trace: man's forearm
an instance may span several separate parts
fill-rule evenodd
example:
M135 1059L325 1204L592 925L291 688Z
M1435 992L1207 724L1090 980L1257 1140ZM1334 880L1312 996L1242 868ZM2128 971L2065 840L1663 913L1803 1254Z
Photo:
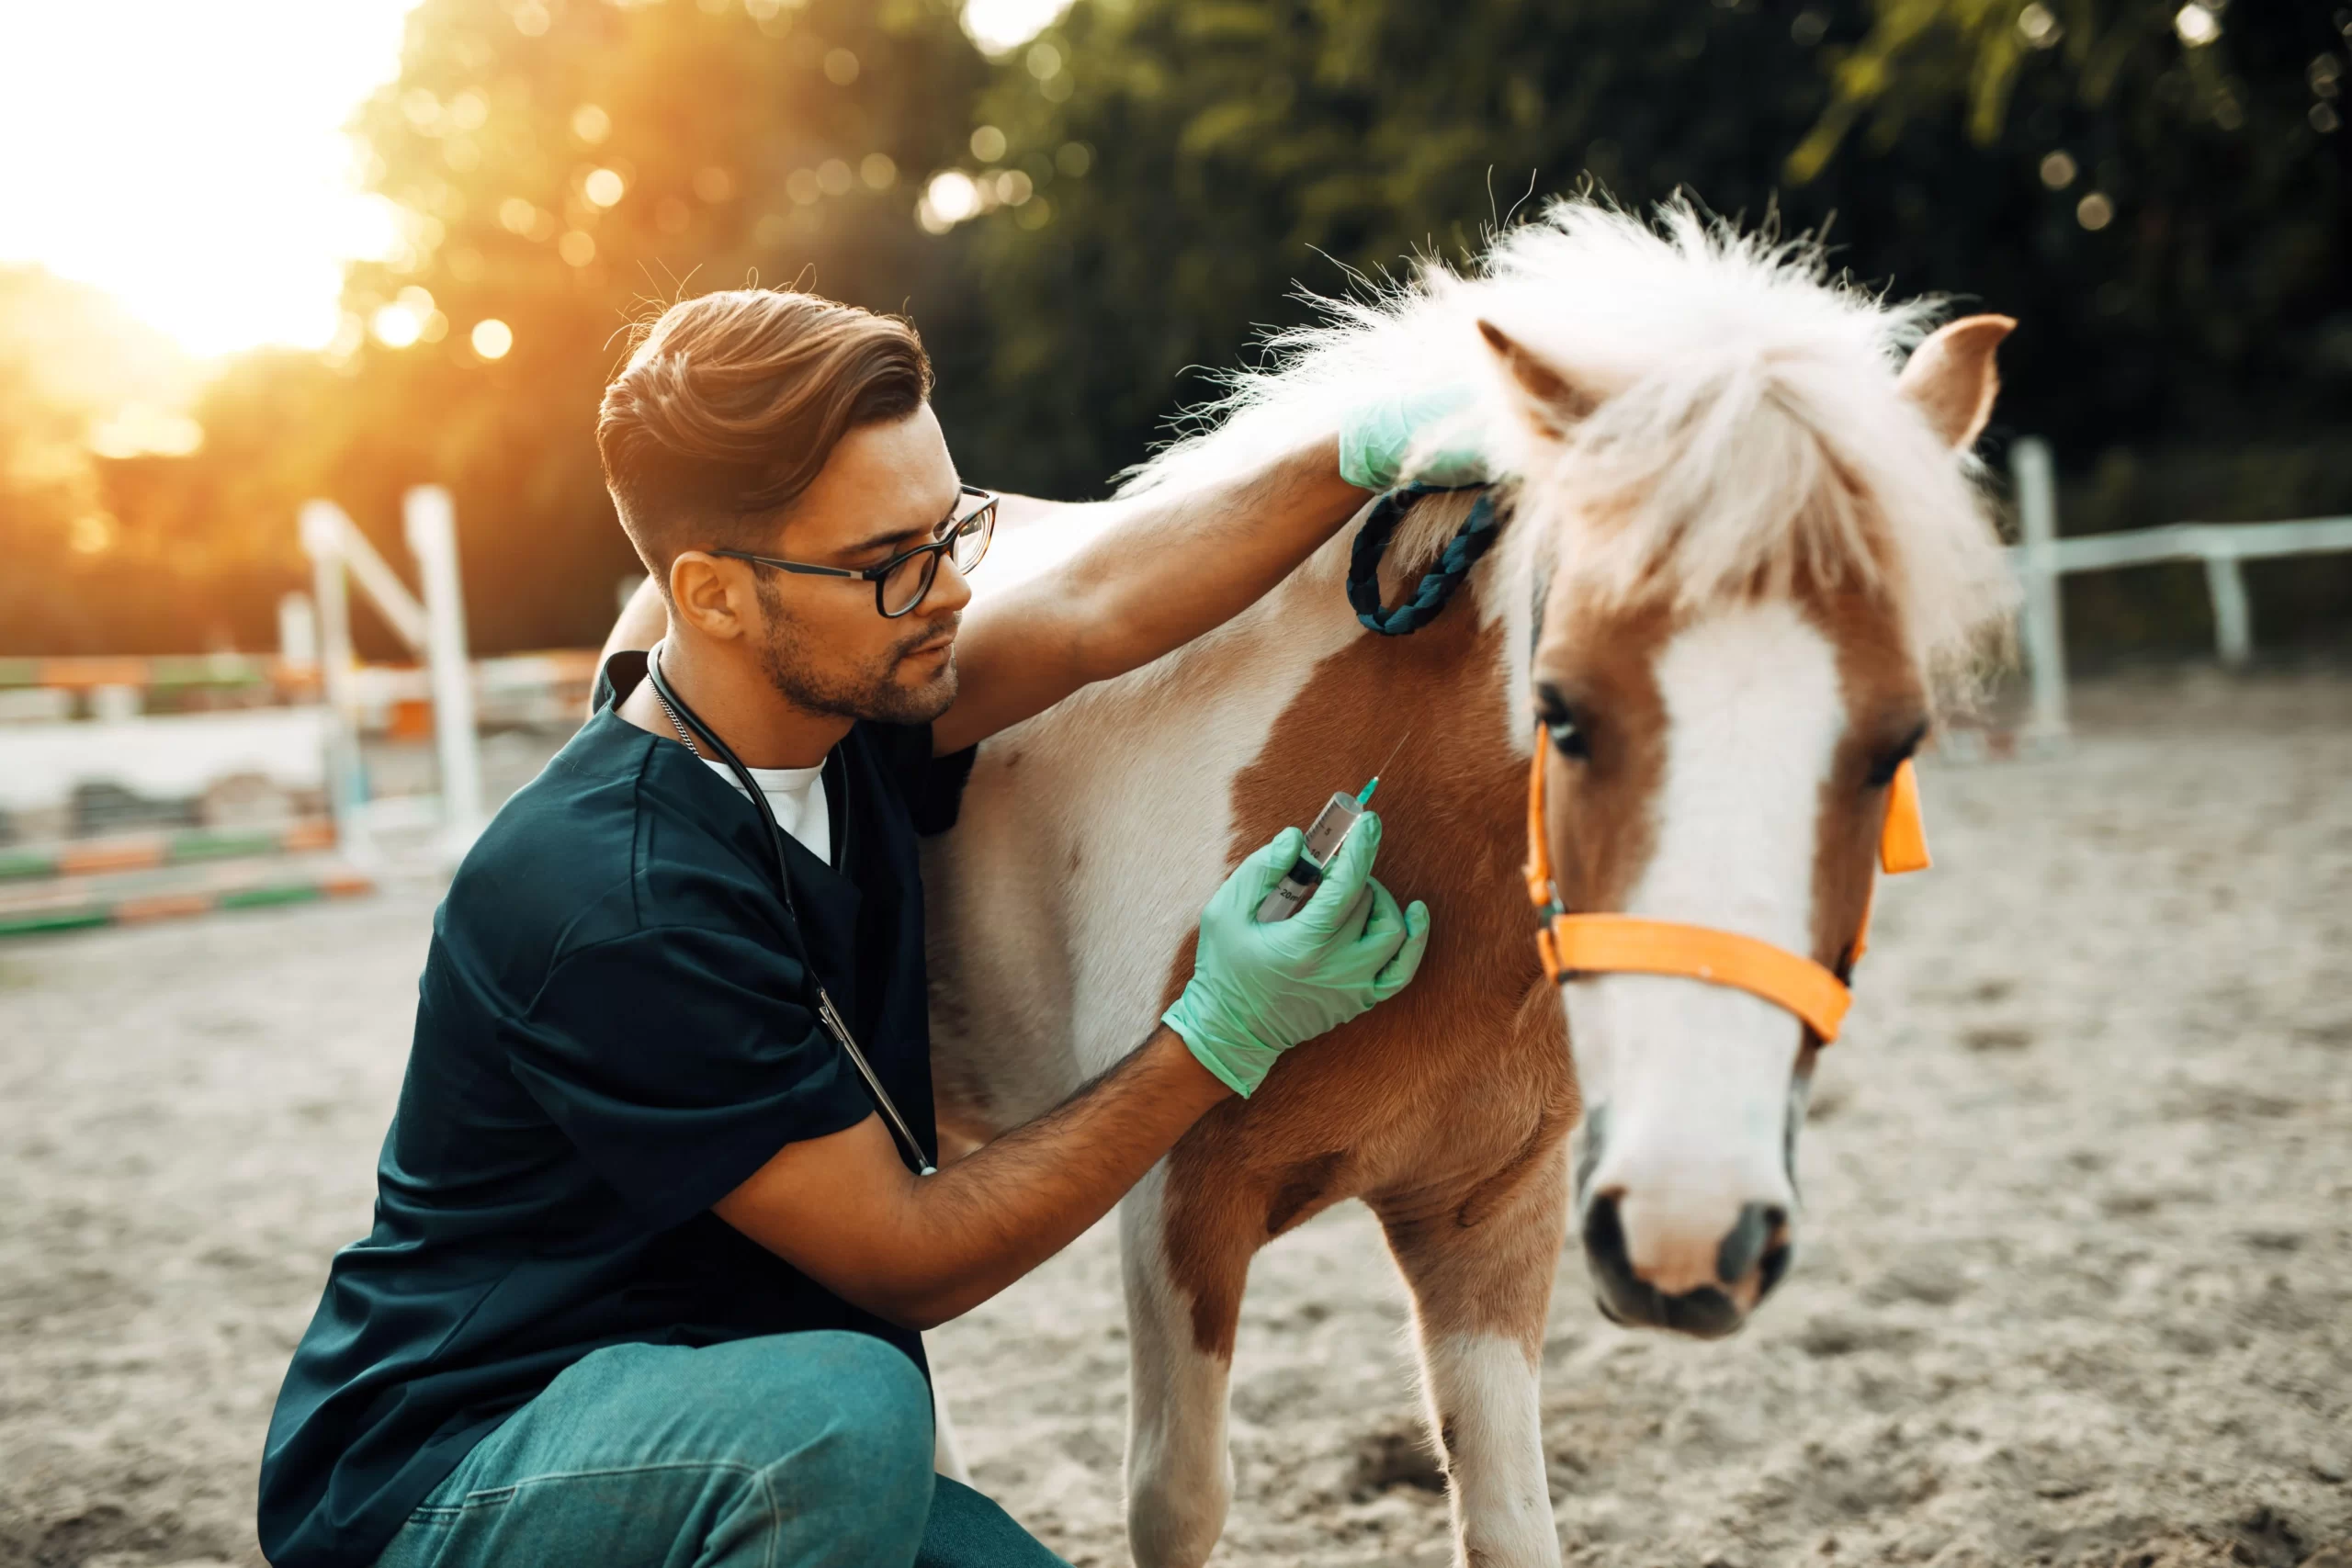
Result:
M905 1213L909 1231L901 1256L922 1261L922 1278L902 1281L907 1297L894 1316L925 1326L954 1317L988 1299L1057 1253L1102 1216L1206 1111L1231 1094L1194 1059L1182 1040L1163 1025L1123 1062L1051 1112L1005 1134L933 1177L915 1183Z
M967 747L1046 709L1080 687L1135 670L1225 622L1264 594L1303 561L1366 501L1366 493L1339 478L1336 438L1325 438L1227 480L1109 502L1065 504L1023 500L1006 502L1007 518L1089 526L1093 536L1057 570L1031 577L967 611L958 659L965 681L957 701L933 725L934 746L943 754Z
M1119 511L1118 520L1069 561L1061 580L1078 617L1077 656L1086 681L1102 680L1137 667L1222 624L1263 595L1331 536L1368 498L1339 476L1337 438L1325 438L1226 482L1099 504Z

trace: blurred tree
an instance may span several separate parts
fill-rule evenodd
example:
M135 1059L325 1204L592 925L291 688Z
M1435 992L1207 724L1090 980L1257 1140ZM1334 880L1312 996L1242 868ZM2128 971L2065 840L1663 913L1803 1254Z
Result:
M759 277L914 315L940 366L939 410L967 474L989 483L1065 495L1100 489L1266 326L1299 319L1294 279L1328 293L1421 251L1460 259L1521 206L1593 181L1636 205L1686 187L1718 211L1827 231L1856 276L1905 294L1940 291L2020 317L1997 428L2050 434L2066 464L2071 526L2166 522L2189 495L2218 514L2352 509L2352 468L2333 456L2352 416L2352 239L2344 0L1080 0L1046 33L990 63L962 35L952 0L422 0L410 17L400 74L356 118L370 184L400 210L401 244L347 276L343 330L327 355L247 355L202 395L193 456L94 456L90 408L34 372L113 354L7 348L7 283L0 278L0 544L61 572L62 593L0 579L0 639L40 647L266 646L274 595L303 581L292 515L308 495L337 499L400 561L399 494L426 480L455 490L477 648L594 642L632 558L612 519L593 452L594 408L634 320L670 297ZM2345 618L2352 566L2298 573L2306 619ZM364 646L392 648L363 615Z
M1503 0L1437 7L1393 0L1080 0L1057 27L1006 63L981 110L993 130L967 162L989 202L983 262L998 314L1001 444L1036 485L1069 487L1137 457L1173 405L1169 383L1188 367L1232 364L1254 323L1295 320L1291 278L1328 290L1419 248L1460 255L1528 189L1549 196L1589 175L1631 203L1686 187L1721 212L1782 212L1785 227L1827 227L1855 274L1904 293L1947 290L2021 317L2002 417L2075 449L2198 429L2219 436L2339 428L2352 402L2352 228L2338 120L2345 25L2316 4L2177 9L2170 0L1815 0L1797 7L1750 0L1590 0L1570 7Z
M946 0L424 0L409 17L400 73L356 117L369 186L396 204L401 240L387 259L349 269L343 331L325 355L266 351L234 360L194 410L206 439L194 456L94 457L83 438L93 410L19 368L89 359L49 341L9 356L7 296L0 290L0 539L52 570L4 574L0 642L29 650L138 651L207 644L270 645L275 596L307 581L294 515L309 496L334 498L401 564L399 499L410 485L437 481L454 490L476 649L596 642L610 621L616 581L637 568L602 487L592 434L599 392L627 347L628 327L676 295L753 280L804 283L861 305L920 313L948 385L983 392L984 323L970 319L958 236L941 241L914 226L916 176L962 148L985 68ZM363 611L355 626L365 654L399 656L389 633Z
M46 395L26 365L12 356L0 358L0 548L8 556L8 569L0 574L0 654L69 650L75 645L73 604L62 601L55 587L73 559L74 544L101 545L113 524L100 510L83 422Z
M1940 287L1970 288L2026 318L2014 378L2035 424L2078 450L2118 439L2189 434L2230 441L2340 428L2352 411L2352 141L2342 122L2352 10L2241 0L1873 0L1868 35L1829 56L1832 97L1820 121L1786 160L1792 181L1837 180L1859 222L1849 234L1878 268L1931 272ZM1934 181L1931 222L1889 226L1870 187L1879 171Z
M410 17L401 73L357 117L372 185L400 206L403 241L390 260L351 270L338 360L352 381L331 488L366 525L397 541L397 492L428 479L455 490L477 642L492 647L594 642L611 615L614 582L636 566L604 493L593 444L600 389L627 350L628 327L682 292L793 280L878 310L914 310L928 327L954 319L956 285L942 248L914 228L911 178L963 142L983 68L945 0L732 0L620 5L584 0L425 0Z
M1175 381L1189 367L1230 366L1257 324L1296 320L1293 278L1327 291L1423 250L1460 258L1531 193L1539 199L1574 187L1585 171L1630 200L1659 197L1686 183L1719 209L1761 217L1773 199L1777 158L1822 114L1826 94L1811 55L1819 32L1792 34L1781 6L1595 0L1571 6L1504 0L1440 7L1399 0L1080 0L1057 26L1007 62L982 111L1003 140L975 136L973 171L991 202L982 261L1001 325L994 375L1023 431L996 437L1026 481L1051 489L1083 485L1139 457L1176 402Z
M109 468L153 450L184 453L201 439L201 429L180 412L197 372L165 337L134 321L100 291L30 268L0 269L0 653L108 651L116 626L172 603L179 588L169 572L141 581L130 561L135 551L107 486ZM201 576L208 563L182 558L180 569Z

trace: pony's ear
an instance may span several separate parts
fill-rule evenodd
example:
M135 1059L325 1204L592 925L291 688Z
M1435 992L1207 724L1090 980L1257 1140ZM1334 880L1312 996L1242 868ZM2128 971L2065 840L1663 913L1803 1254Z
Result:
M1543 434L1557 436L1597 409L1599 400L1568 379L1560 371L1487 320L1477 321L1479 333L1507 372L1526 417Z
M1957 451L1971 447L1987 423L2000 383L1994 357L1998 344L2018 325L2013 318L1983 313L1950 322L1922 342L1910 356L1898 379L1898 390L1923 412L1932 429Z

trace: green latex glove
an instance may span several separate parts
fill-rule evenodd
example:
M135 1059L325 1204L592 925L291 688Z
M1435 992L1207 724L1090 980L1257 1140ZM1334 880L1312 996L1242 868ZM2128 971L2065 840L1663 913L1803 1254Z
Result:
M1341 1024L1400 991L1414 976L1425 950L1430 926L1429 910L1418 900L1405 910L1370 874L1382 831L1377 815L1367 813L1349 835L1307 903L1287 921L1257 922L1254 910L1302 852L1304 835L1291 827L1243 862L1215 894L1202 915L1195 973L1163 1019L1211 1073L1246 1098L1255 1090L1282 1052Z
M1457 433L1450 444L1424 455L1408 476L1405 466L1422 433L1470 407L1476 393L1468 384L1454 384L1430 390L1392 394L1359 404L1343 414L1340 434L1340 473L1351 484L1371 491L1387 491L1407 478L1441 486L1472 485L1489 478L1484 453L1473 432Z

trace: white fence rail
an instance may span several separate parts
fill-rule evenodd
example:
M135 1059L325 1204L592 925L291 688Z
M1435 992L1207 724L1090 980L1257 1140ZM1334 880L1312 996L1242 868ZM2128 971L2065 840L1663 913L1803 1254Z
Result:
M2038 437L2018 440L2010 456L2023 541L2010 552L2024 589L2022 632L2031 687L2030 739L2063 739L2068 728L2063 616L2059 583L2065 575L2165 562L2196 561L2203 564L2213 612L2217 657L2226 668L2240 668L2251 658L2254 631L2240 562L2297 555L2352 552L2352 517L2232 525L2188 523L2066 539L2057 537L2055 491L2050 448Z

